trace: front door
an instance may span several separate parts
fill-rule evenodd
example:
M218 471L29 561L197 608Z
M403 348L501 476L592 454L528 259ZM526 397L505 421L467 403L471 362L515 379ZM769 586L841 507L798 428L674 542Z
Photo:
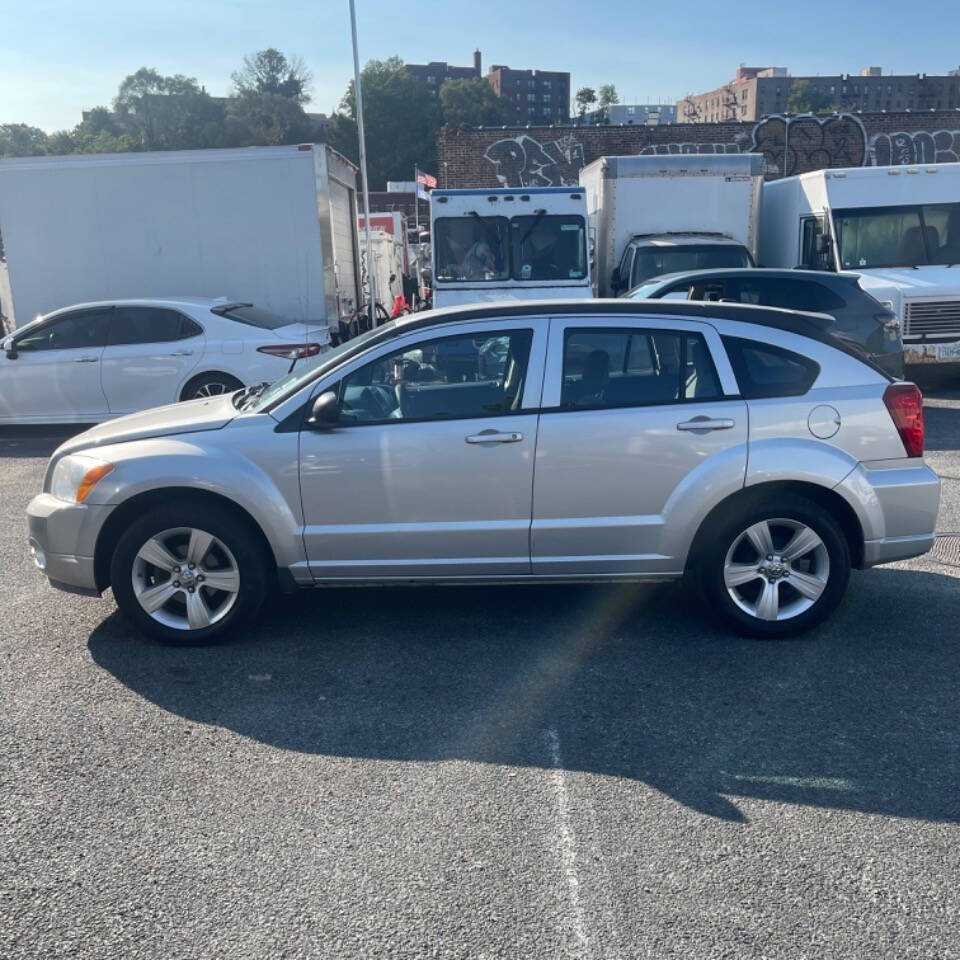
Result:
M15 358L0 353L0 420L34 420L48 422L94 422L108 417L108 408L101 384L101 365L111 308L100 308L73 312L14 335Z
M546 576L667 574L682 571L692 512L707 498L743 485L747 451L747 412L745 402L730 395L737 391L725 359L721 375L713 361L710 344L721 350L719 338L707 324L685 321L591 317L552 320L537 451L532 534L532 573Z
M346 367L335 383L325 382L318 391L337 390L340 422L331 429L302 431L300 468L306 553L315 579L319 579L507 577L530 573L529 538L537 412L546 344L547 320L525 318L521 321L495 321L458 325L458 333L412 335Z

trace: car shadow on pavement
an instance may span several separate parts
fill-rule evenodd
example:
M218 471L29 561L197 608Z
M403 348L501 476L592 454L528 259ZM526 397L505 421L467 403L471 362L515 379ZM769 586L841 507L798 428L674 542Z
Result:
M738 796L940 821L960 821L960 654L956 624L960 621L960 581L934 573L888 568L854 576L847 601L831 622L799 640L754 642L724 634L699 617L683 587L524 587L336 589L277 600L257 629L225 645L202 648L168 648L136 637L116 613L107 618L88 638L93 660L131 690L174 715L224 728L286 750L354 758L435 762L453 759L513 766L551 767L641 781L706 815L743 821Z
M79 425L0 426L0 458L47 458L63 443L71 437L89 428L89 424Z

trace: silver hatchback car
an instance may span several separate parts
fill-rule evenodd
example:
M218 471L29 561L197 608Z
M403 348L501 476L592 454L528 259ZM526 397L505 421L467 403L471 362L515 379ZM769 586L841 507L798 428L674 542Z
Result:
M767 638L796 634L818 623L838 605L854 568L922 555L933 545L940 481L924 463L922 399L915 385L893 381L822 329L823 318L781 310L715 303L618 301L491 304L428 312L370 331L273 384L122 417L80 434L56 450L28 514L32 555L55 587L96 596L110 586L120 608L142 631L172 642L203 642L247 627L271 584L284 588L344 584L670 580L684 576L697 585L710 609L740 632Z

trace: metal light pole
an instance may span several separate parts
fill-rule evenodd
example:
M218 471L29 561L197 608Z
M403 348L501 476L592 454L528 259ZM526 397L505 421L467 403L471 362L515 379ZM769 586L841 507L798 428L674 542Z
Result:
M361 85L354 0L349 0L355 80L355 91L362 189L364 211L365 241L368 287L368 308L371 327L376 326L376 280L374 274L370 231L371 227L363 113Z

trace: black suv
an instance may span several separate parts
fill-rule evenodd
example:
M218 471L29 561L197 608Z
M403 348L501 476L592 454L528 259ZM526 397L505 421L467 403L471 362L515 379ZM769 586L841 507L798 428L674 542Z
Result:
M899 325L895 314L860 287L856 274L836 274L817 271L753 268L692 271L658 277L632 289L626 296L635 299L683 299L751 304L824 314L834 317L835 325L827 332L863 348L873 362L895 377L902 378L904 371L903 348Z

